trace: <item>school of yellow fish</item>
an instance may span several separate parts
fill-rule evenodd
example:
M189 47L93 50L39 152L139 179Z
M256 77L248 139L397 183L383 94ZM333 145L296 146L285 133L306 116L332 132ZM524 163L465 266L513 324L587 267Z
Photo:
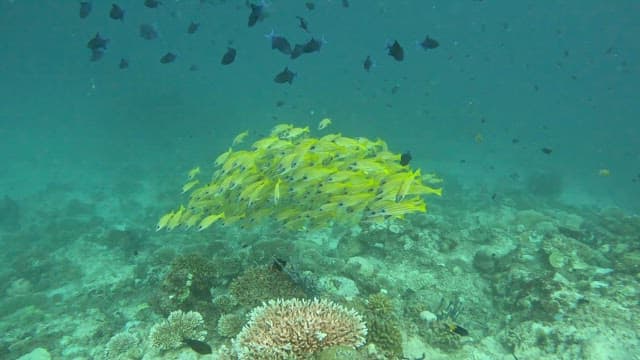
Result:
M315 137L311 136L309 127L297 127L287 124L279 124L272 129L270 135L256 141L247 149L235 150L231 148L240 145L248 135L247 130L235 137L230 148L215 159L213 176L208 182L200 179L200 166L188 171L187 181L182 187L182 194L188 194L188 202L162 216L157 223L157 230L172 230L179 227L203 230L217 223L250 227L261 224L270 223L292 230L311 230L331 226L335 224L350 225L366 222L381 222L389 218L401 218L410 213L427 211L423 195L441 195L442 189L429 186L442 181L432 174L421 174L420 169L412 170L410 166L401 164L401 155L390 152L385 141L346 137L336 133ZM332 121L324 118L318 129L325 129Z

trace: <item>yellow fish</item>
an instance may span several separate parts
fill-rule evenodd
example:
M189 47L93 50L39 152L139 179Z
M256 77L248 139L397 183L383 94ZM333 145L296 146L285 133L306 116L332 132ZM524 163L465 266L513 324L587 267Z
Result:
M232 146L238 145L238 144L242 143L249 133L249 131L248 130L239 134L233 139Z
M181 224L181 220L183 220L183 213L184 215L186 209L182 204L177 212L171 217L166 226L167 230L172 230Z
M222 213L209 215L201 220L198 226L198 231L201 231L209 227L214 223L219 220L225 218L225 215L223 211Z
M195 167L188 172L188 179L191 180L200 173L201 170L199 166Z
M225 152L221 154L216 158L215 163L216 166L220 166L225 163L227 159L231 153L232 152L232 148L230 146L229 149Z
M609 169L603 168L598 171L598 175L604 177L610 176L611 174Z
M318 130L322 130L331 125L332 121L330 118L325 118L321 120L318 125Z
M156 227L156 231L159 231L167 226L168 223L174 214L174 212L172 211L168 213L163 215L159 220Z
M277 205L279 201L280 197L280 186L281 180L279 177L274 187L274 191L273 198L274 204Z
M193 187L199 183L199 180L196 179L188 182L184 184L182 188L182 192L183 194L187 192L193 188Z
M279 124L275 126L274 126L270 134L272 136L280 137L280 135L288 131L294 127L294 125L288 124Z

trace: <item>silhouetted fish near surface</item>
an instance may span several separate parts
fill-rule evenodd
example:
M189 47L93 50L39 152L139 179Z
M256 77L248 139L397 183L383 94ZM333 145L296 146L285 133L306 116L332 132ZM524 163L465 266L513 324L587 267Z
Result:
M200 27L200 23L196 23L192 21L188 27L187 29L187 33L189 34L193 34L198 31L199 27Z
M404 166L408 165L412 158L411 153L408 151L402 154L401 155L400 159L400 163L403 167Z
M88 17L91 12L92 8L92 6L91 2L81 2L80 5L79 14L80 18L84 18Z
M296 44L292 50L290 55L291 59L295 59L304 53L304 45L298 44Z
M186 338L182 341L187 345L191 348L191 349L200 354L211 354L212 350L211 346L204 342L199 340Z
M553 151L554 150L548 147L545 147L540 150L543 152L543 153L548 155L552 153Z
M264 7L266 5L262 4L258 5L254 4L249 4L251 8L251 12L248 19L248 26L251 27L255 25L258 21L262 21L263 20L265 16Z
M129 67L129 63L127 59L123 58L120 61L119 65L119 69L125 69Z
M227 65L233 63L236 57L236 49L229 47L226 53L223 56L221 60L221 64L223 65Z
M88 41L87 46L89 49L94 50L106 50L107 45L110 39L102 38L99 33L96 33L96 34L93 38Z
M114 19L115 20L119 20L123 21L125 12L124 11L121 7L116 4L112 4L112 7L110 11L110 18Z
M367 56L365 60L364 59L363 67L368 73L373 65L374 67L374 63L373 60L369 57L371 56Z
M324 43L324 39L322 40L318 40L314 38L311 38L308 42L304 44L302 49L304 53L310 53L319 51Z
M90 60L90 61L94 62L99 60L102 59L102 58L104 54L104 50L102 49L92 49Z
M298 26L306 32L309 32L308 27L308 22L303 18L299 16L297 16L295 17L299 20L299 24Z
M427 35L424 40L420 43L420 46L425 50L434 49L438 47L439 46L439 42L436 40L432 38Z
M292 51L291 46L288 40L285 38L281 36L275 35L275 33L273 29L270 34L265 35L265 37L269 38L271 41L271 47L272 49L276 49L282 53L288 55L290 55Z
M285 69L276 75L274 79L274 82L281 84L283 83L287 83L292 84L293 79L294 79L297 74L289 70L286 66Z
M165 64L174 62L177 57L177 55L171 52L168 52L160 58L160 63Z
M149 24L141 24L139 28L139 34L143 39L150 40L157 39L158 35L157 31L153 25Z
M342 6L345 8L349 8L350 5L348 0L342 0Z
M161 1L155 0L145 0L144 3L145 6L149 8L157 8L161 3Z
M387 46L388 50L388 55L392 56L396 61L403 61L404 57L404 51L403 49L398 42L399 41L393 41L395 42L391 45Z

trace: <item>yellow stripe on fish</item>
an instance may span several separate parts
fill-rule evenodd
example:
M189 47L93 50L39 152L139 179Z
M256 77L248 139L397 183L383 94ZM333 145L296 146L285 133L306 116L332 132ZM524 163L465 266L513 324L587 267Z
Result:
M201 231L209 227L214 223L217 221L225 218L225 214L223 211L222 213L216 214L212 214L207 216L201 220L198 226L198 231Z

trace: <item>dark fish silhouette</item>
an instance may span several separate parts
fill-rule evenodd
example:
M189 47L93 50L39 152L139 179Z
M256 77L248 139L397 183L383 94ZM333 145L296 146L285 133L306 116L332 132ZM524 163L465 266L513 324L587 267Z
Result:
M439 46L439 42L436 40L432 38L427 35L424 40L420 43L420 46L425 50L434 49L438 47Z
M552 153L553 151L554 150L548 147L545 147L540 150L543 152L543 153L548 155Z
M141 24L139 28L139 34L143 39L150 40L157 39L158 35L157 31L153 25L149 24Z
M324 40L318 40L314 38L311 38L308 42L304 44L302 49L304 53L310 53L319 51L324 43Z
M398 42L399 41L393 41L395 42L391 45L387 46L388 50L388 55L392 56L396 61L403 61L404 57L404 51L403 49Z
M124 11L121 7L116 4L112 4L112 7L110 11L110 18L114 19L115 20L119 20L123 21L125 12Z
M283 83L287 83L292 84L293 79L294 79L297 74L289 70L286 66L285 69L276 75L274 79L274 82L281 84Z
M229 46L227 51L223 56L221 60L221 64L224 65L228 65L234 62L234 61L236 57L236 49L230 47Z
M171 63L177 58L177 55L171 52L168 52L160 58L160 63L164 64Z
M264 4L257 5L255 4L250 4L251 10L251 12L248 19L248 26L251 27L255 25L258 21L262 21L264 19L265 15L264 8Z
M106 50L107 44L109 43L109 39L103 38L101 37L99 33L96 33L96 34L93 38L88 41L87 46L90 49L94 51L97 50L102 50L102 51Z
M157 8L161 3L161 1L155 0L145 0L144 3L145 6L149 8Z
M310 53L314 52L319 51L324 43L324 40L318 40L312 37L309 41L304 44L296 44L291 52L291 59L295 59L301 55L306 53Z
M296 44L292 50L290 55L291 59L295 59L304 53L304 45Z
M80 18L84 18L88 17L91 12L92 8L92 6L91 2L82 2L80 3L80 7L79 14Z
M192 21L188 27L187 32L189 34L194 34L199 29L200 25L200 23L196 23Z
M289 42L286 38L281 36L275 35L275 32L272 30L270 34L264 35L271 40L271 47L272 49L276 49L282 53L287 55L291 55L292 50L291 46Z
M104 54L104 50L102 49L93 49L91 53L90 61L94 62L99 60L102 59L102 58Z
M345 8L349 8L350 5L348 0L342 0L342 6Z
M296 16L296 17L299 21L299 27L305 31L305 32L309 32L308 27L308 22L303 18L299 16Z
M315 4L313 2L309 1L305 3L306 8L310 11L315 9Z
M368 55L364 61L363 66L363 67L367 72L370 71L371 67L373 66L373 62L369 55Z
M199 340L186 338L182 341L187 345L191 348L191 349L200 354L210 354L212 353L212 349L210 345L209 345L205 342Z
M127 59L123 58L120 60L119 67L121 69L125 69L129 67L129 63Z
M400 159L400 163L403 167L404 166L408 165L412 158L411 153L408 151L402 154L401 155Z

